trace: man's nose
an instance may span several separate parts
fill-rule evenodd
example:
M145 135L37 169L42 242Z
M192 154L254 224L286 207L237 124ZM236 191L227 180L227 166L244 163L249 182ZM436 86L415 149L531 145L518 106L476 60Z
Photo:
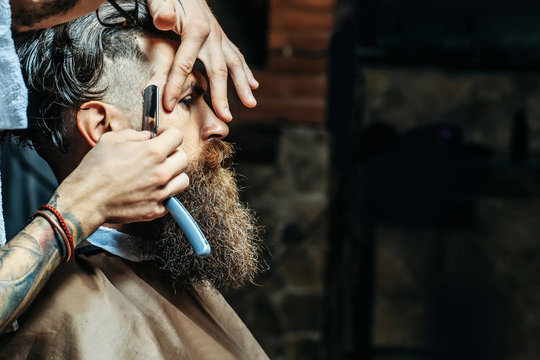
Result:
M229 129L225 122L216 117L216 115L207 107L205 114L205 119L203 125L201 129L201 136L203 141L215 139L223 139L229 134Z

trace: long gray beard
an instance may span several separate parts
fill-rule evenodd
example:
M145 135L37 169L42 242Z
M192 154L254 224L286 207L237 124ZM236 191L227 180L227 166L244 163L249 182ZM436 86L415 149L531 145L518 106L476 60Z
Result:
M232 145L219 140L210 142L203 152L200 160L190 165L187 171L190 178L190 185L188 189L177 196L198 224L211 246L211 253L209 257L203 258L197 257L182 230L169 214L155 223L160 234L152 239L151 248L159 267L168 271L177 282L185 284L199 283L210 284L219 289L237 288L248 282L253 282L255 276L261 268L259 261L262 248L260 233L260 227L256 225L254 214L250 209L239 201L238 188L233 171L228 168L230 164L233 152Z

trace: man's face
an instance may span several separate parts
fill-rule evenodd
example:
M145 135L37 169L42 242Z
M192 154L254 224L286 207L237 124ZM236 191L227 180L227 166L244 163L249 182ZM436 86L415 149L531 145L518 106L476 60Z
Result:
M204 100L204 95L208 87L207 81L202 74L195 69L187 78L183 86L179 100L173 111L169 112L164 109L160 100L160 115L159 120L160 126L174 126L182 132L183 138L182 148L188 156L189 161L197 159L205 144L212 139L224 139L228 134L229 130L227 125L217 117ZM173 41L157 38L146 38L141 40L146 53L152 63L155 74L150 80L148 85L153 84L164 88L166 77L179 44Z
M188 210L198 224L210 243L211 253L208 258L197 258L183 232L170 215L143 225L145 231L150 234L147 241L148 251L154 256L159 267L169 271L173 278L182 283L210 283L218 288L232 288L241 286L247 281L252 281L259 267L258 257L261 251L259 228L256 224L252 211L239 201L238 189L233 171L227 167L232 163L233 147L221 140L228 135L228 126L216 117L203 98L207 83L201 74L195 71L187 79L181 94L179 102L172 112L166 112L160 104L160 126L173 126L179 129L183 135L182 149L188 154L189 166L186 172L190 179L190 187L176 196ZM163 85L173 57L176 51L177 44L166 40L150 38L143 42L156 74L147 84Z

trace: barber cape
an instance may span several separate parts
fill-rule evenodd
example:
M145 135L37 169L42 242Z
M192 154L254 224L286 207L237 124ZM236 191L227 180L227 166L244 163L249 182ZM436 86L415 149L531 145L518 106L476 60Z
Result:
M0 0L0 102L0 131L3 129L22 129L27 127L26 109L27 107L27 91L24 83L19 61L11 34L11 10L9 0ZM2 194L0 190L0 247L4 245L6 241L2 208Z
M0 0L0 82L2 91L0 91L0 129L21 129L27 127L26 109L27 105L27 90L25 86L19 61L12 38L11 27L11 10L9 0Z
M0 359L88 359L103 360L130 359L268 359L262 349L243 323L217 290L203 286L190 286L174 290L169 276L145 264L129 261L99 249L98 252L89 252L77 255L74 260L61 266L49 281L25 314L19 320L20 328L17 332L0 336Z

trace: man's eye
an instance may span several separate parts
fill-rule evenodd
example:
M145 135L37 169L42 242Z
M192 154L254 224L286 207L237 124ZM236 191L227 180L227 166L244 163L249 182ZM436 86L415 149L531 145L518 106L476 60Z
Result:
M195 100L191 95L188 95L180 100L179 102L188 108L192 105Z

